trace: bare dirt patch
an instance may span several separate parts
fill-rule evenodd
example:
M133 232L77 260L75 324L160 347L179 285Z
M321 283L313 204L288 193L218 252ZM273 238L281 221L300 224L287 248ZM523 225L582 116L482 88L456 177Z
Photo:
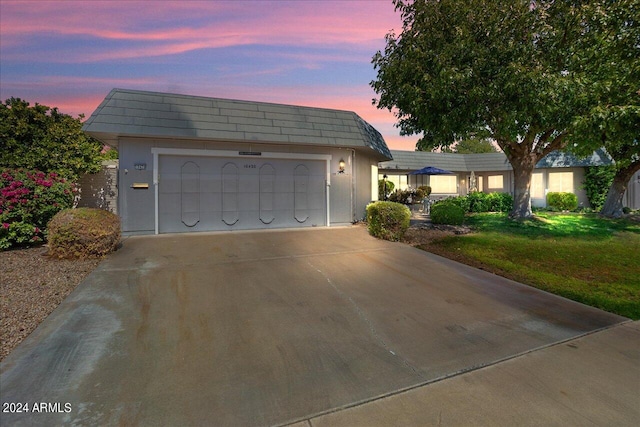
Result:
M35 247L26 249L12 250L0 252L0 334L0 361L4 358L38 326L76 287L99 263L101 259L73 260L62 260L48 257L46 247Z

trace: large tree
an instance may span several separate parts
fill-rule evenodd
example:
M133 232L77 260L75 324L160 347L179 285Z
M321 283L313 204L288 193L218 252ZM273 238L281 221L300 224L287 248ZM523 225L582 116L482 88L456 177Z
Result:
M640 0L635 0L593 0L584 6L584 33L580 40L580 50L584 54L573 58L573 67L581 70L585 75L597 76L597 81L585 94L591 107L576 119L568 140L580 143L569 147L580 154L588 154L591 149L603 146L615 162L615 174L601 212L605 216L618 217L623 214L622 200L630 180L640 168Z
M487 132L504 152L514 170L514 206L511 216L517 218L531 217L530 180L536 163L552 151L565 148L570 127L577 117L590 107L583 94L597 78L571 68L573 55L579 55L580 37L585 30L582 1L503 0L393 0L404 22L401 35L387 34L385 53L377 52L372 61L378 77L371 84L379 98L373 102L379 107L394 111L402 134L423 134L417 149L425 150L446 147L471 135Z
M45 172L56 172L70 179L76 179L79 175L98 171L100 167L100 156L102 143L86 135L82 130L81 117L77 118L59 112L58 109L38 104L32 106L27 102L18 98L11 98L0 104L0 167L35 169Z

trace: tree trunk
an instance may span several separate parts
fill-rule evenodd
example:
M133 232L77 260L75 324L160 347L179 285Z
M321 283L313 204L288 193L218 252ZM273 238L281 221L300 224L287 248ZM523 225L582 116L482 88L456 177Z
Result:
M524 219L532 217L530 190L531 179L536 162L535 158L531 156L520 160L519 162L512 162L511 161L514 173L514 202L513 209L509 216L514 219Z
M617 171L611 186L608 191L606 200L600 212L601 215L613 218L619 218L623 216L623 209L622 200L630 180L633 176L640 168L640 162L636 162L629 166L630 167L623 168Z

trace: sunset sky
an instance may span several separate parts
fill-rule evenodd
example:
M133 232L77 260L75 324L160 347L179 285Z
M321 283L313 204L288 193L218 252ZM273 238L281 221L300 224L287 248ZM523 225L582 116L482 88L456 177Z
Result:
M371 101L376 95L368 83L377 76L371 63L372 55L385 47L384 37L390 30L401 31L401 21L390 0L228 0L194 1L0 1L0 98L20 97L30 102L58 107L64 113L89 116L113 87L340 109L355 111L382 133L390 148L413 150L418 136L400 138L393 114L375 108Z

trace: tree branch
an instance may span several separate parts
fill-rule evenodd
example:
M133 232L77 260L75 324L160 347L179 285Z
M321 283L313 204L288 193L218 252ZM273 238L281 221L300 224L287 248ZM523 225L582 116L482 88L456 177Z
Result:
M563 132L554 138L547 146L543 148L540 158L543 158L552 152L564 148L565 144L566 133Z

